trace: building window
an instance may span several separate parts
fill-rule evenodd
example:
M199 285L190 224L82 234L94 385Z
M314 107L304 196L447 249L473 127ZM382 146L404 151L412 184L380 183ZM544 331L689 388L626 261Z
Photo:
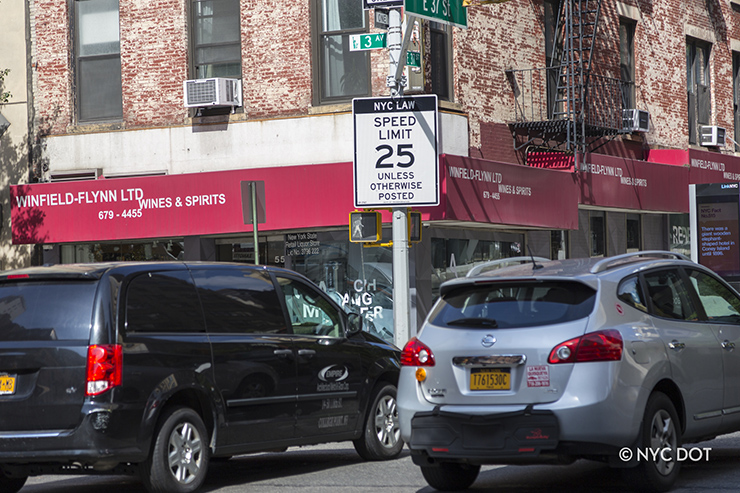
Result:
M688 37L686 47L688 108L689 138L689 144L696 144L700 125L709 125L711 117L711 100L709 64L711 45Z
M590 211L590 257L602 257L606 256L606 219L604 211Z
M350 35L367 32L368 20L361 1L333 0L315 0L314 16L313 20L315 39L314 58L319 66L314 72L314 104L319 104L348 101L355 97L371 95L370 78L370 63L368 51L350 51L349 42Z
M627 109L636 108L635 97L635 69L634 46L635 22L628 19L620 19L619 31L620 53L620 76L622 84L622 88L623 108Z
M429 39L431 74L431 92L444 100L451 100L451 82L449 66L449 61L451 49L451 44L450 27L434 21L430 21Z
M119 25L119 0L76 0L74 6L76 81L75 96L78 121L86 122L122 119L122 94Z
M626 219L626 252L629 253L636 252L641 250L641 216L638 214L627 214Z
M194 75L198 79L214 77L241 78L240 6L239 0L192 0L192 27Z
M551 233L551 239L550 258L553 260L560 260L568 258L568 231L564 230L553 230Z

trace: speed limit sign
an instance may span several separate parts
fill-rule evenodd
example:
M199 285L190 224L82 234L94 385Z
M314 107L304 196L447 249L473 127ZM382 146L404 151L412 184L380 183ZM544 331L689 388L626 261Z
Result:
M432 95L390 98L361 98L353 100L354 136L354 204L356 208L379 207L431 206L439 204L439 182L437 136L437 95Z

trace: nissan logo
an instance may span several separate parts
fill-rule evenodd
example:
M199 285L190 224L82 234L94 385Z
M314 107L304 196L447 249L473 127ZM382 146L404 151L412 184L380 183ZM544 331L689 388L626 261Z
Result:
M489 334L488 333L481 341L482 346L488 348L492 347L495 343L496 339L493 335Z

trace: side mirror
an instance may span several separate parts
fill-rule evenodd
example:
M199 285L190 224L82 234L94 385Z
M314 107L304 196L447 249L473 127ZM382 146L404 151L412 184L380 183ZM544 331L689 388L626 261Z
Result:
M348 337L359 333L362 331L362 323L363 317L356 313L349 313L347 316L347 331Z

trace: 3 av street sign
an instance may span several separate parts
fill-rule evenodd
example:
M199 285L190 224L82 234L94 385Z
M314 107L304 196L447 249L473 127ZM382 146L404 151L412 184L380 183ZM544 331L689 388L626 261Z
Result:
M463 2L458 0L404 0L404 7L407 13L413 14L423 18L447 24L455 25L462 28L467 28L467 10L462 5Z
M386 48L386 41L387 33L369 33L367 34L360 34L350 35L350 51L356 51Z
M437 95L424 95L393 98L359 98L353 100L354 136L354 204L356 208L430 206L439 205L439 172L437 138Z

